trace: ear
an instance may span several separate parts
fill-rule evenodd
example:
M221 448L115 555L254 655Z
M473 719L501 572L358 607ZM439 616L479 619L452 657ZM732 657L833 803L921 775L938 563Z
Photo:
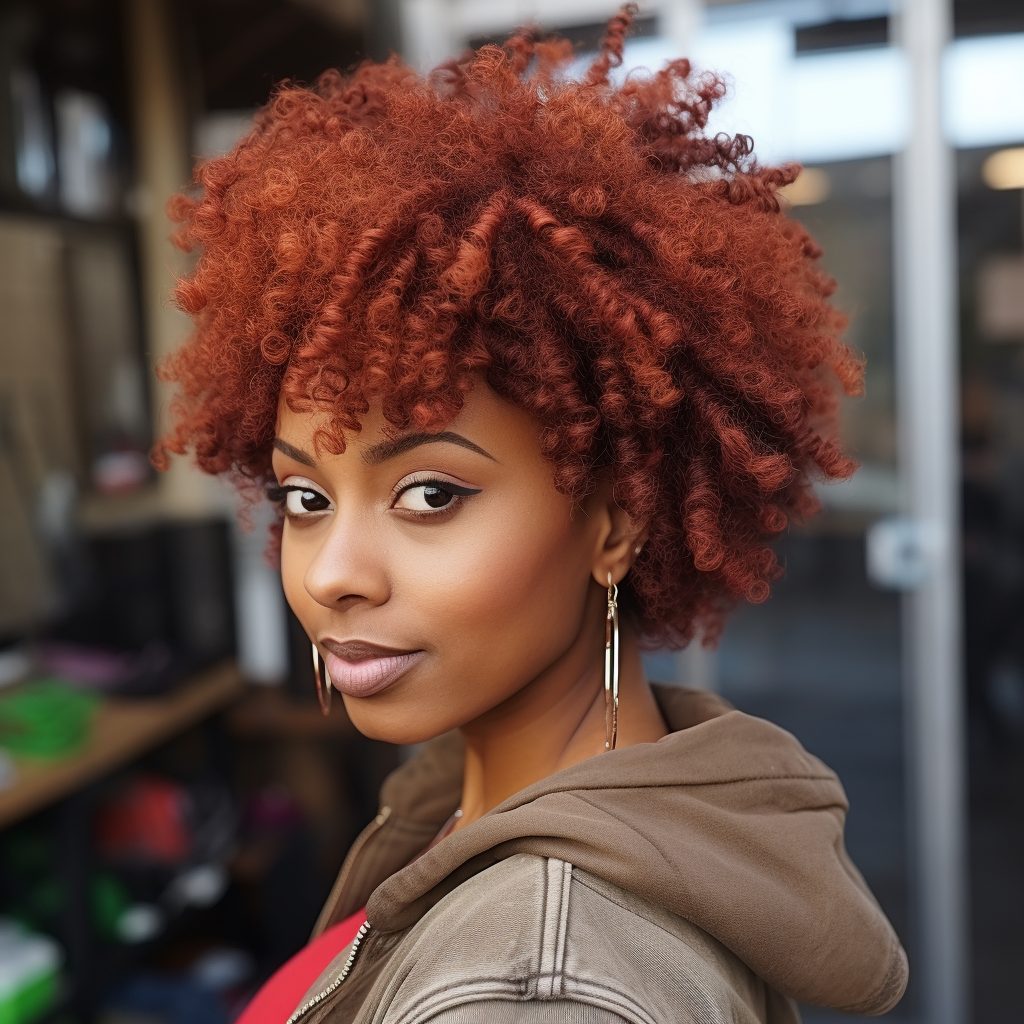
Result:
M609 572L613 583L617 583L625 576L636 560L647 538L647 529L635 523L629 515L613 500L611 482L608 476L604 473L595 491L587 498L588 514L595 528L595 543L593 555L592 576L603 587L607 588Z

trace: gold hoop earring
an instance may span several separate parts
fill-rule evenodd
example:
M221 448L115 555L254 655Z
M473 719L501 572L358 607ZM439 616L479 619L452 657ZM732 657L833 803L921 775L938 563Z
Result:
M605 752L613 750L616 744L619 700L619 623L617 603L618 591L617 586L612 582L611 573L608 571L608 598L605 635L605 719L606 729Z
M333 686L326 665L320 657L316 644L312 642L312 656L316 690L318 700L322 714L326 716L330 714Z

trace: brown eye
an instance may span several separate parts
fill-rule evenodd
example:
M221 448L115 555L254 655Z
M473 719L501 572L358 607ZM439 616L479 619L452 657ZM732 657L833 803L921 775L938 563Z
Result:
M403 509L425 517L453 510L467 497L479 493L480 489L463 487L446 481L431 479L412 482L401 491L394 507Z
M414 495L404 507L417 511L427 511L441 509L450 503L455 496L453 492L434 484L415 485L403 492L403 498L409 495Z
M321 493L311 488L293 485L268 488L267 495L271 500L283 505L285 514L293 518L301 518L307 515L324 511L330 507L330 501Z
M291 491L286 498L286 510L293 514L300 514L304 512L313 512L322 511L329 507L329 501L322 495L315 491L297 488Z

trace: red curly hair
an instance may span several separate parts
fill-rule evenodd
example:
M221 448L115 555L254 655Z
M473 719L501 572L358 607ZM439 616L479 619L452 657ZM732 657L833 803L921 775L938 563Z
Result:
M346 75L329 69L310 87L282 83L233 152L197 166L198 195L177 194L168 204L180 248L201 250L194 271L177 282L175 301L194 318L194 334L157 372L177 385L170 428L150 453L158 469L191 447L202 470L229 476L250 506L273 480L270 457L279 395L297 411L328 410L331 424L316 435L317 446L339 454L375 395L394 431L443 429L480 372L494 390L534 415L558 490L578 501L592 491L598 471L610 472L616 502L649 531L649 540L621 589L647 647L683 647L700 632L706 647L718 644L726 614L742 600L762 602L783 570L769 543L777 533L821 509L810 478L847 478L859 464L840 451L836 436L839 393L861 394L864 362L841 341L848 318L828 302L836 282L816 265L822 249L783 209L776 190L795 180L802 166L761 167L747 135L707 137L703 129L726 84L712 72L694 75L687 59L611 85L636 8L628 3L610 20L600 51L581 81L565 76L573 45L529 28L419 75L394 55L384 63L364 62Z

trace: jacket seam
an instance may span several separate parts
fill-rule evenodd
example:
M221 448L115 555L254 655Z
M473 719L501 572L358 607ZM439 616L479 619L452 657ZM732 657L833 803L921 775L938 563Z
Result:
M564 988L560 976L564 961L565 925L570 894L572 865L562 858L545 857L543 868L544 887L542 903L541 929L538 962L549 989L547 996L553 998Z
M547 874L549 858L544 858L541 862L542 892L539 940L537 950L537 963L542 968L545 962L544 953L544 947L547 929L546 925L549 894L549 883Z
M560 976L564 970L565 964L565 949L568 937L568 923L569 905L572 889L573 865L567 861L562 861L561 868L562 902L561 900L558 923L556 953L556 967ZM564 981L560 986L560 991L564 989Z
M544 976L538 971L515 978L504 978L496 976L475 977L471 982L464 982L453 986L449 984L428 992L412 1007L397 1020L394 1024L421 1024L441 1012L489 1000L513 1002L554 1002L563 1001L598 1005L618 1013L624 1021L642 1024L656 1024L653 1017L638 1004L613 988L591 980L581 978L563 971L561 977L579 985L579 991L563 992L546 998L539 995L539 982Z

